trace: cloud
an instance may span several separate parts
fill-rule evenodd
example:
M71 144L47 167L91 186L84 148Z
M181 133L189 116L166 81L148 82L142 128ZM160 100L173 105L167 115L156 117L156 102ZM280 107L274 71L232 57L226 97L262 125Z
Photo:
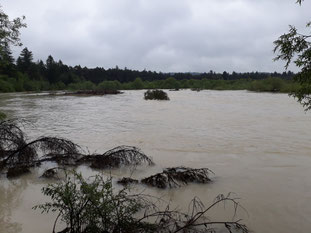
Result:
M272 62L273 54L273 41L280 35L288 30L288 24L298 25L301 29L310 18L308 10L311 6L311 2L305 2L301 8L292 1L276 0L272 1L264 0L259 1L251 0L161 0L154 1L146 0L52 0L38 1L4 0L2 4L5 12L11 17L25 15L28 28L22 30L22 41L34 54L34 58L45 60L51 53L56 60L61 59L65 64L93 67L99 66L107 68L116 66L134 69L146 69L166 72L177 71L185 72L190 71L205 72L211 70L220 72L225 71L283 71L283 62ZM17 56L21 48L15 48L14 51Z

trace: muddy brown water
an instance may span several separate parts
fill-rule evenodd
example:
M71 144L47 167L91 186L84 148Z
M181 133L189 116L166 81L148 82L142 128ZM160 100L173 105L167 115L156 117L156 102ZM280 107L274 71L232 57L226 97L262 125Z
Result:
M32 123L24 128L30 138L44 135L65 137L85 147L90 151L100 153L119 145L130 145L140 147L147 155L151 156L157 165L151 168L139 167L132 175L138 178L155 173L166 167L174 166L207 167L215 172L213 184L185 186L179 189L161 190L145 188L146 192L165 198L181 208L186 208L186 204L196 195L207 205L212 202L217 195L233 192L247 211L238 213L251 230L258 233L293 232L310 232L311 226L311 113L305 113L300 105L293 99L284 94L256 93L241 91L207 91L195 92L188 90L168 92L171 101L143 101L143 91L126 91L121 95L85 97L67 96L50 96L43 94L0 94L0 109L15 118L23 118ZM38 178L42 172L43 168L13 181L2 177L0 181L0 233L14 233L51 232L54 219L54 215L42 215L31 207L48 199L42 195L40 190L48 181ZM222 214L223 206L218 210L210 216L219 219L232 216L227 214L231 211L229 206ZM111 170L113 176L120 177L129 173L128 169ZM86 176L95 173L91 169L84 167L79 168Z

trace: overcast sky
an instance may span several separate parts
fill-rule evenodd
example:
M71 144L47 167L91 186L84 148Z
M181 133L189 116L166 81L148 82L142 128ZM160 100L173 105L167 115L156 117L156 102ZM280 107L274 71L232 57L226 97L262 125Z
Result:
M273 62L273 41L280 35L288 31L288 25L292 24L304 30L306 21L311 20L311 1L307 1L300 7L292 0L1 0L2 8L11 18L26 15L27 28L22 30L22 41L25 46L34 53L34 58L45 60L50 53L56 61L60 59L66 64L83 66L111 68L117 65L121 68L142 69L167 72L207 72L212 69L217 72L230 71L244 72L251 71L284 71L284 62ZM14 54L18 55L22 48L13 48Z

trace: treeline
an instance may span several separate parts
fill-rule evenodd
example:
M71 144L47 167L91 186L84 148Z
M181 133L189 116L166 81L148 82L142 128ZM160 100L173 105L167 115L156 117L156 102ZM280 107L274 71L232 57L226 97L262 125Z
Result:
M38 91L45 90L62 90L66 89L77 90L112 89L151 89L155 88L172 89L186 88L203 89L230 90L237 90L244 89L260 91L276 91L289 92L297 87L290 82L294 75L292 72L276 73L261 73L257 72L245 73L240 73L232 72L231 74L226 72L218 73L211 71L207 73L167 73L131 70L126 68L122 69L117 67L109 69L100 68L100 67L90 69L86 67L76 66L72 67L65 64L60 60L56 62L53 57L49 56L45 62L41 61L33 62L33 53L25 47L15 62L10 51L4 51L0 60L0 92Z

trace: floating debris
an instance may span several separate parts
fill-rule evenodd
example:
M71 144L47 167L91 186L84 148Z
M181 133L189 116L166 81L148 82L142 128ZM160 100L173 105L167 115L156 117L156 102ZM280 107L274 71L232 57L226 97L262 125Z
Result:
M174 168L170 168L164 169L162 173L158 173L149 177L142 179L141 182L147 185L164 189L168 187L169 188L179 187L183 185L185 185L191 182L196 183L207 183L211 182L211 179L209 178L209 174L213 172L207 168L193 169L194 168L182 167L172 167Z

